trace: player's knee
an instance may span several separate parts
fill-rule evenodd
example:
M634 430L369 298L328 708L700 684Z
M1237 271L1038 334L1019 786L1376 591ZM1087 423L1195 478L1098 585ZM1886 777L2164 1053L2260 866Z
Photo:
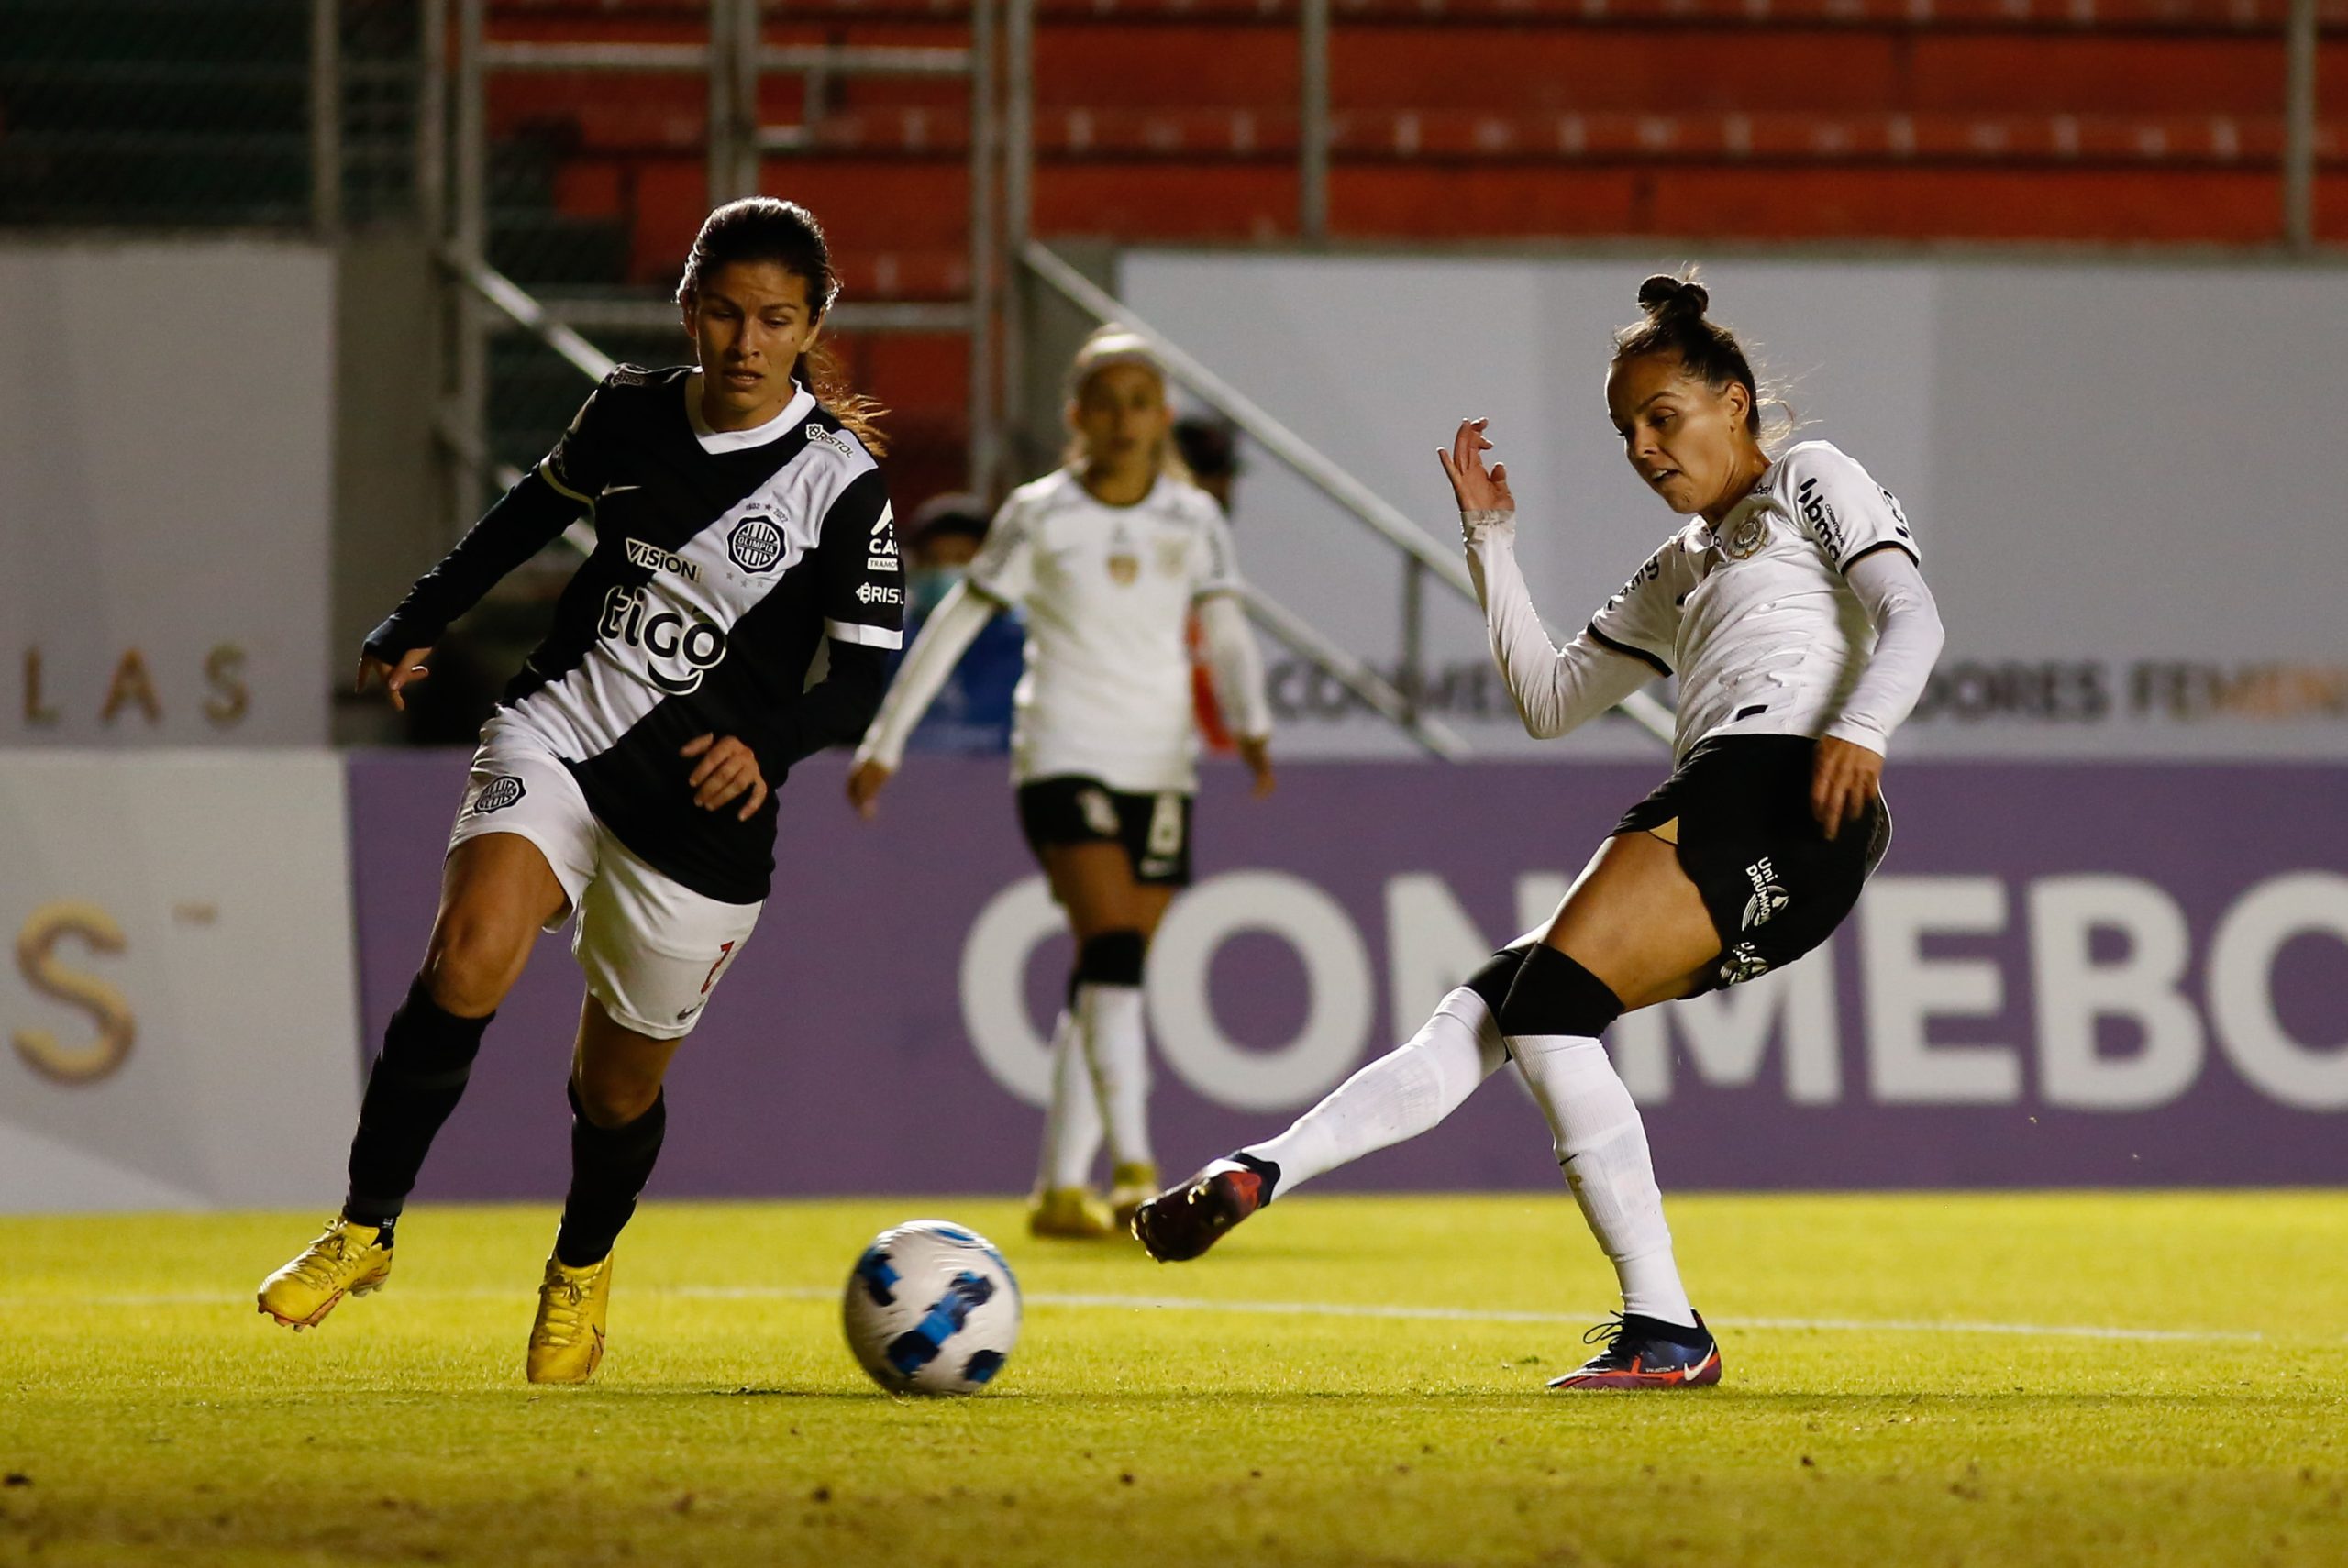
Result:
M1463 982L1463 986L1481 999L1493 1016L1497 1017L1523 963L1527 949L1523 947L1511 947L1495 953Z
M433 932L422 974L432 1001L459 1017L481 1017L496 1010L519 972L520 957L509 944L481 923L460 919L443 921Z
M1091 984L1135 987L1142 985L1146 952L1146 939L1139 929L1116 929L1097 933L1081 943L1072 980L1077 985Z
M1545 944L1536 944L1528 950L1499 1010L1501 1032L1510 1037L1564 1035L1596 1038L1623 1011L1623 1005L1611 989L1576 960Z
M650 1111L660 1097L661 1086L659 1078L608 1070L578 1072L572 1079L571 1095L574 1110L595 1126L610 1130L632 1123Z

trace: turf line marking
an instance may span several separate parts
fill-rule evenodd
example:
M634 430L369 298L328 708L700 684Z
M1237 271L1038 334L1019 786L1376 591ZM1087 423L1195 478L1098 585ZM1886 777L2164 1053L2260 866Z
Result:
M1048 1292L1024 1294L1025 1304L1038 1307L1521 1324L1582 1327L1607 1315L1600 1311L1564 1312L1369 1303L1296 1302ZM1713 1320L1720 1327L1764 1331L1926 1333L2029 1337L2062 1337L2105 1341L2158 1342L2258 1342L2265 1337L2257 1331L1952 1320L1725 1317ZM0 1311L60 1306L129 1308L219 1306L249 1302L249 1295L189 1292L61 1297L0 1297ZM746 1300L829 1301L840 1293L829 1286L676 1286L632 1288L629 1294L687 1300ZM527 1291L426 1288L401 1291L401 1297L437 1300L503 1300L526 1297Z

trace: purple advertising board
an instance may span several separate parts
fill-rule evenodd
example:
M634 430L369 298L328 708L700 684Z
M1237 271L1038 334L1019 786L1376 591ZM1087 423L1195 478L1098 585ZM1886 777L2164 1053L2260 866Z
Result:
M1860 907L1827 947L1759 981L1621 1020L1608 1043L1645 1112L1659 1171L1671 1189L2301 1184L2348 1182L2348 767L2306 765L1904 764L1889 774L1897 838ZM915 756L867 824L846 807L838 759L813 760L788 781L774 897L670 1073L670 1133L652 1190L663 1197L1024 1191L1033 1179L1047 1036L1070 952L1016 829L1002 761ZM1492 948L1538 922L1619 813L1661 778L1656 764L1327 764L1288 767L1271 800L1250 801L1238 769L1210 766L1197 812L1196 885L1176 900L1150 957L1154 1138L1168 1176L1279 1128L1357 1066L1414 1030L1444 991ZM564 937L546 939L493 1026L469 1092L425 1170L421 1197L479 1199L559 1197L568 1166L564 1077L582 990ZM364 1032L371 1051L421 957L466 759L454 753L356 754L349 773ZM1436 1131L1327 1177L1330 1189L1546 1188L1558 1181L1545 1127L1524 1092L1503 1072Z

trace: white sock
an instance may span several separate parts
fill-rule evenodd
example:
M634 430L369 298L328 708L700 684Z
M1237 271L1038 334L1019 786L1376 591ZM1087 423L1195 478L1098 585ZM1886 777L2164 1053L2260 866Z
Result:
M1045 1189L1088 1187L1103 1133L1098 1100L1074 1012L1062 1010L1053 1035L1051 1089L1047 1111L1038 1181Z
M1425 1132L1442 1121L1507 1059L1491 1010L1478 993L1463 987L1449 992L1422 1029L1409 1041L1356 1072L1279 1136L1241 1152L1279 1165L1276 1195L1361 1156Z
M1115 1165L1154 1165L1147 1128L1146 1106L1149 1085L1143 992L1139 987L1086 983L1078 987L1075 1006L1105 1129L1112 1161Z
M1552 1128L1560 1165L1589 1225L1618 1274L1626 1311L1691 1328L1696 1320L1678 1275L1640 1113L1597 1039L1565 1035L1528 1035L1511 1038L1509 1047Z

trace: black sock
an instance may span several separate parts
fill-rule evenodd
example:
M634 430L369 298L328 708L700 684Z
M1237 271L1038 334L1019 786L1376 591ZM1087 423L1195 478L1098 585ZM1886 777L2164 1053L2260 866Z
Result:
M585 1268L604 1260L631 1215L657 1161L665 1132L665 1091L658 1092L652 1105L635 1120L615 1128L598 1127L584 1114L574 1084L568 1088L574 1115L571 1139L572 1177L555 1248L557 1259L570 1268Z
M1228 1157L1258 1176L1261 1181L1258 1198L1258 1206L1268 1204L1282 1173L1278 1163L1259 1158L1242 1152L1235 1152Z
M434 1003L420 975L386 1028L383 1046L371 1069L349 1157L349 1188L343 1213L355 1223L379 1226L399 1216L436 1134L460 1099L490 1017L465 1020Z

